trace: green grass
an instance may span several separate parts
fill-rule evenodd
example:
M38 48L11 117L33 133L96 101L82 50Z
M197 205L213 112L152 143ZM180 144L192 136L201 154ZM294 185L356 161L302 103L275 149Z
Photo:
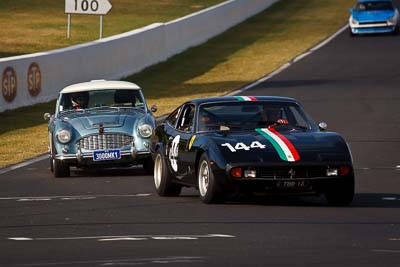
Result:
M159 108L157 115L167 113L184 101L196 97L222 95L257 79L274 70L299 54L315 45L336 31L345 24L348 16L347 9L356 2L352 0L283 0L269 9L202 45L191 49L164 62L147 69L126 79L134 82L142 87L150 105L157 104ZM44 112L50 112L54 110L54 103L50 103L3 113L0 117L0 124L9 126L0 132L0 166L8 165L47 151L47 127L42 122L42 116ZM25 118L29 112L31 119Z
M99 39L99 16L85 15L72 15L71 39L66 39L67 25L67 16L64 12L65 8L65 0L0 0L0 57L5 57L54 49ZM109 36L128 31L156 22L166 22L200 10L213 5L225 1L223 0L153 0L149 1L137 0L111 0L113 7L109 13L104 16L103 38Z

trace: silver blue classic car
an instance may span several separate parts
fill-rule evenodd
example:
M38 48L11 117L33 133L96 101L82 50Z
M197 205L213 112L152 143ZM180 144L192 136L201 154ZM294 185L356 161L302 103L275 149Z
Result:
M142 164L145 170L150 173L153 171L153 162L150 152L150 138L155 127L155 120L151 112L156 112L156 107L148 108L140 87L132 83L120 81L113 81L98 80L69 86L60 91L56 106L55 115L45 114L45 119L49 120L48 128L49 134L49 140L50 168L55 177L70 177L70 166L80 167L115 167Z

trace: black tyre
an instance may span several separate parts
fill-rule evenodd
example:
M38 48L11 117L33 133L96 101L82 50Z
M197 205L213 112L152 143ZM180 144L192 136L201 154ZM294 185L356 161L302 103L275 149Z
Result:
M168 167L165 161L165 159L161 151L157 151L157 153L154 162L154 183L156 191L160 197L161 196L165 197L172 196L179 196L180 192L181 192L182 186L172 181L172 178L169 172Z
M394 35L398 35L399 33L399 25L397 25L392 33Z
M325 196L330 206L349 206L351 203L354 197L355 189L355 185L354 176L353 176L344 180L336 181L329 186L330 187L326 189Z
M53 156L52 158L51 154L49 158L50 171L53 173L54 173Z
M55 178L68 177L70 176L70 168L68 164L60 160L54 159L53 157L52 161L53 169L53 173Z
M218 203L223 202L224 197L222 190L220 186L217 182L211 169L210 165L209 160L205 152L200 158L198 166L198 183L200 195L200 199L205 203L209 204L210 203Z
M143 167L146 173L150 175L154 173L154 162L152 158L153 157L149 157L145 159L143 163Z

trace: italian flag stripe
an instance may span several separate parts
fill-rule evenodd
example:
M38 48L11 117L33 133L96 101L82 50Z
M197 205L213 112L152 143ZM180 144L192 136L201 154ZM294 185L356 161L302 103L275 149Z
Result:
M257 128L259 129L254 129L269 141L273 146L278 153L280 157L282 160L292 162L297 161L301 158L300 157L297 151L289 140L274 129L272 128L262 128L264 129Z
M294 160L294 161L298 161L300 158L300 157L297 151L293 145L288 139L273 128L271 128L267 130L269 130L273 133L277 135L286 145L290 151L293 156Z
M239 101L255 101L257 100L256 97L252 96L235 96L235 98Z

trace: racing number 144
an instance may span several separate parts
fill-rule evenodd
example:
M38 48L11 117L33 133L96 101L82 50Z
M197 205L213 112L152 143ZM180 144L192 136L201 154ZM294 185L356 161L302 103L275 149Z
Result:
M229 143L225 143L220 145L226 147L232 152L236 152L239 150L244 150L248 151L251 149L257 148L261 149L265 149L266 147L267 146L262 144L258 141L254 141L249 145L251 146L248 146L245 144L241 142L238 143L234 146Z

